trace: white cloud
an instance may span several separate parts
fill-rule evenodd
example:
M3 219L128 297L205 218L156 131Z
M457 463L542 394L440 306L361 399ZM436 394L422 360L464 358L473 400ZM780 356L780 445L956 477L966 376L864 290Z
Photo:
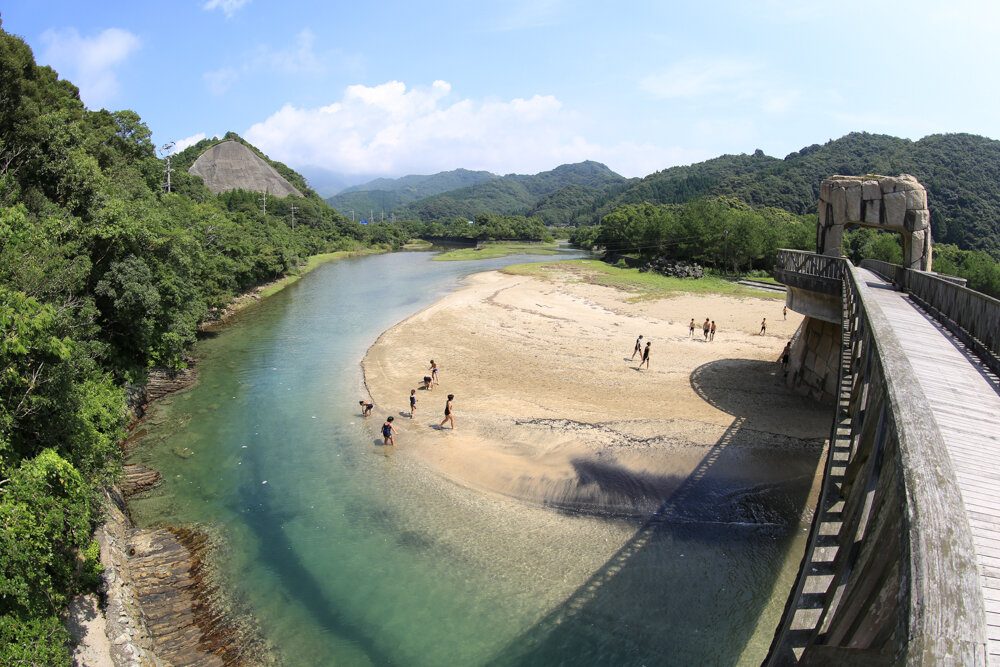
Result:
M328 70L347 71L355 71L359 69L359 58L345 56L337 50L317 51L314 47L317 37L313 31L307 28L298 33L291 44L286 48L275 49L268 45L261 44L243 54L243 64L237 67L227 66L207 72L202 75L211 93L218 96L227 93L238 81L266 72L273 72L282 75L307 75L311 82Z
M267 119L252 126L245 134L248 140L273 157L290 164L306 165L346 174L380 174L429 173L457 168L481 169L499 173L535 173L566 163L590 159L613 162L625 175L643 175L652 163L662 169L669 153L648 145L599 146L583 137L585 118L564 108L561 102L549 94L503 101L462 99L453 101L450 83L436 80L431 86L409 88L402 82L392 81L376 86L350 85L340 100L325 107L305 109L288 104Z
M226 14L227 18L231 18L237 11L250 2L250 0L209 0L203 5L203 9L209 11L216 9L220 9Z
M304 29L297 35L293 44L290 48L281 50L273 50L265 46L259 48L253 59L252 68L257 69L270 69L288 73L317 73L323 70L323 59L314 51L313 46L316 39L315 33L308 29Z
M175 142L173 147L170 153L173 154L177 153L193 145L206 138L206 134L203 132L185 138Z
M230 67L224 67L214 71L204 73L203 77L210 91L213 95L220 96L224 95L230 88L240 77L240 73L236 70Z
M492 26L494 30L503 31L510 31L546 27L554 24L561 18L565 4L565 0L518 0L509 4L509 11L503 16L494 21Z
M80 90L81 98L89 108L99 108L107 106L116 98L119 88L115 68L125 62L129 55L141 47L141 40L131 32L111 27L92 37L82 37L74 27L59 30L48 29L40 36L44 49L40 61L50 65L59 72L62 77L71 80Z
M728 58L692 58L678 62L663 70L646 76L639 81L639 87L657 98L671 100L681 103L708 105L725 108L734 103L739 103L744 110L752 108L771 114L784 114L790 112L800 102L801 94L797 89L777 80L773 71L751 60Z
M666 99L677 98L696 98L722 93L737 97L745 95L753 86L752 77L759 71L759 67L746 61L734 59L688 59L675 64L660 72L649 75L640 80L640 87L657 97Z

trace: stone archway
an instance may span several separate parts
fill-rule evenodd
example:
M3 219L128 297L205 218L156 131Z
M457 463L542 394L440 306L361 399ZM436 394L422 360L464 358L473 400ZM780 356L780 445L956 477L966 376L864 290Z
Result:
M819 221L817 235L817 249L820 254L841 257L844 229L849 226L865 226L895 231L901 234L903 243L903 267L931 272L932 257L930 219L925 188L912 175L902 174L896 177L876 175L852 176L836 175L822 181L819 203Z

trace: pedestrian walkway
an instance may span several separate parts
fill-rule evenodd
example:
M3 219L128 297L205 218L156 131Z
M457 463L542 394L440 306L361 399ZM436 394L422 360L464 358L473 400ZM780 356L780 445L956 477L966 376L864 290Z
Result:
M953 464L973 536L987 621L989 665L1000 665L1000 428L1000 380L972 355L949 331L914 304L910 298L870 271L861 269L876 301L890 321L897 337L904 347L918 383L927 399Z

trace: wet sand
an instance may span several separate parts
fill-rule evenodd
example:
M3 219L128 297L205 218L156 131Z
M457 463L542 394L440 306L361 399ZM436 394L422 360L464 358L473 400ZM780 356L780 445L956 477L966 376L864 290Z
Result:
M690 294L631 304L620 290L577 281L568 273L543 279L491 271L471 276L467 286L386 331L369 350L363 362L365 382L376 407L371 421L374 434L388 415L394 415L398 434L392 456L413 457L460 485L529 502L603 514L643 517L661 508L686 483L708 472L726 488L696 504L727 522L793 522L802 517L766 515L784 511L772 501L743 502L747 493L766 497L792 477L809 489L817 473L818 452L830 428L830 409L786 389L777 359L802 318L791 312L782 320L783 300ZM649 370L630 358L637 335L652 343ZM439 429L447 394L453 392L456 430ZM432 358L439 364L439 384L426 391L421 385ZM707 316L719 327L714 340L706 343L699 327ZM409 420L409 390L417 389L417 413ZM767 335L757 335L763 316L768 318ZM693 316L699 328L689 337L688 323ZM805 512L798 501L786 513ZM733 501L733 489L739 489L741 501Z

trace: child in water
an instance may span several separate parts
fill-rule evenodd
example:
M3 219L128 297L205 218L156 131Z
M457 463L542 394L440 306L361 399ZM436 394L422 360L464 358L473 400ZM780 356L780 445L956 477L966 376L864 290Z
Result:
M393 434L396 432L393 424L394 416L389 416L382 427L382 432L384 439L384 445L389 445L394 446L394 441Z
M362 416L367 417L371 415L373 408L373 402L361 400L359 403L362 409Z
M415 389L411 389L409 400L410 400L410 418L413 419L416 407L417 399L415 394L416 390Z

